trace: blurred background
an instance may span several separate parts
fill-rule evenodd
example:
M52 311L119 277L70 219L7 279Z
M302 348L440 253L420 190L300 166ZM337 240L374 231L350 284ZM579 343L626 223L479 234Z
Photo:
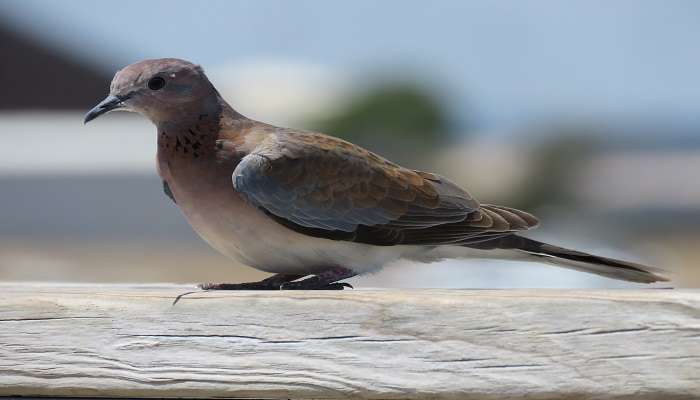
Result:
M155 127L137 115L115 113L83 127L83 114L106 95L112 75L122 66L145 58L178 57L200 63L227 100L243 115L278 125L318 130L354 141L412 168L437 171L466 186L479 200L527 209L539 216L543 225L528 236L610 256L640 261L673 271L677 287L700 285L700 49L700 2L690 1L445 1L292 1L122 1L117 2L2 0L0 10L0 281L146 282L233 282L261 278L266 275L228 260L199 240L163 193L155 169ZM532 287L631 287L635 285L537 264L462 260L423 265L401 262L374 275L350 280L360 286L501 288Z

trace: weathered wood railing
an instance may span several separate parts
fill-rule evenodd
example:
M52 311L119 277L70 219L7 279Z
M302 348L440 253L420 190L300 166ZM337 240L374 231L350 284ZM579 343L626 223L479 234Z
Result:
M192 288L184 286L105 286L0 284L0 396L188 397L417 399L422 398L481 399L619 398L664 399L700 397L700 292L675 290L591 291L531 290L358 290L338 292L212 292L189 295L172 307L173 297Z

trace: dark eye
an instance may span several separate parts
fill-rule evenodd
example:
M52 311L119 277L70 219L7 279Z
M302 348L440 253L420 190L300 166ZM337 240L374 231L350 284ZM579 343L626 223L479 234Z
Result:
M147 86L148 84L149 89L154 90L159 90L164 87L166 82L164 81L166 80L161 77L154 77L149 80Z

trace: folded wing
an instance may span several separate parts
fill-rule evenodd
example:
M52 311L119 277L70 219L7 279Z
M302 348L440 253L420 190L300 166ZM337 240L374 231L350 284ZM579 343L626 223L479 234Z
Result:
M438 175L403 168L364 149L334 137L309 132L281 131L270 136L253 152L242 159L233 173L234 187L248 202L261 209L278 222L303 234L338 240L348 240L377 245L416 244L434 245L478 242L535 226L537 222L534 217L524 212L503 207L481 205L466 192L450 181Z

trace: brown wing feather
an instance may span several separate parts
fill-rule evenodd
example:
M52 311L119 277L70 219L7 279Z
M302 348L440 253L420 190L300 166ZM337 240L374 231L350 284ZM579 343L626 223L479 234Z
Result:
M250 202L284 225L309 235L381 245L410 244L429 244L433 245L479 241L534 226L537 222L534 217L524 212L503 207L480 204L461 188L439 175L404 168L362 148L337 138L315 133L282 130L270 136L253 152L244 158L234 171L234 187Z

